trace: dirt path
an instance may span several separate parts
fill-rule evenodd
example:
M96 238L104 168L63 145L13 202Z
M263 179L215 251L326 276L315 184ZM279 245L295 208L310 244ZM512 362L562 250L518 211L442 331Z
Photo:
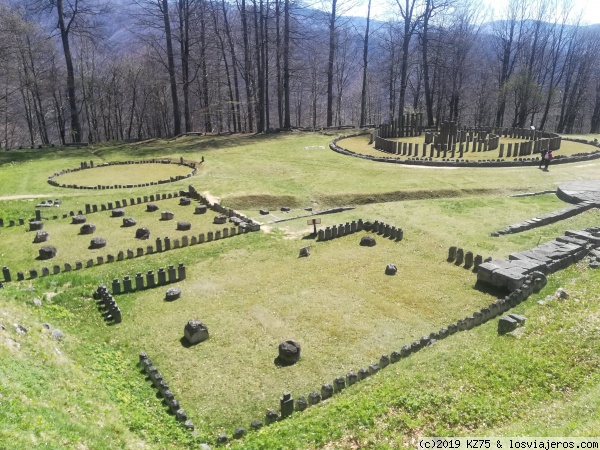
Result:
M0 201L10 200L29 199L35 199L42 198L53 199L57 198L70 197L80 196L83 194L77 193L70 193L62 194L58 195L56 192L52 194L28 194L8 196L0 196Z
M212 204L216 203L220 203L220 198L218 198L214 196L211 195L210 192L206 191L201 194Z

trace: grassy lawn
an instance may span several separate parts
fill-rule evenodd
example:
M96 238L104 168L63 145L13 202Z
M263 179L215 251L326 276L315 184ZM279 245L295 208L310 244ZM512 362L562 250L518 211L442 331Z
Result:
M302 208L353 205L356 209L321 217L323 227L358 219L382 221L403 228L405 239L396 243L378 236L375 248L358 246L364 232L325 242L313 241L305 217L263 226L263 231L36 280L7 283L0 296L0 448L197 448L200 442L214 443L216 435L263 418L267 408L277 409L282 390L303 397L339 376L368 366L393 351L490 303L497 296L475 289L476 274L446 262L448 246L458 246L482 255L503 258L554 238L567 230L599 225L600 211L595 209L561 222L522 233L492 238L490 233L511 224L565 207L555 195L511 197L511 193L550 190L563 181L597 178L598 162L553 166L548 174L531 168L459 169L400 167L343 156L326 149L333 135L292 133L266 136L197 137L80 149L6 152L0 155L0 197L45 195L63 200L61 207L42 211L47 215L82 209L87 204L185 189L189 183L260 221L306 213ZM455 335L393 365L326 402L230 444L231 449L310 449L403 448L413 446L420 435L494 436L533 435L593 436L600 428L600 364L598 283L600 272L589 269L585 261L550 276L547 288L514 309L527 317L526 326L513 336L497 336L495 321ZM136 227L124 228L107 210L86 216L98 228L94 235L81 236L67 218L44 223L59 256L47 262L35 260L38 247L27 227L0 228L0 264L14 271L76 261L153 244L157 236L175 238L224 228L211 223L215 214L193 215L194 206L178 206L179 199L157 201L160 210L148 214L145 205L127 206L126 215L139 221ZM107 161L178 156L206 163L198 176L181 182L148 188L85 192L54 188L44 183L48 172L78 166L81 160ZM183 296L175 302L164 301L166 286L116 297L124 322L110 327L104 322L91 295L97 284L181 262L187 265L187 279L177 284ZM192 434L176 423L136 364L139 351L147 351L197 428ZM292 338L302 342L302 359L292 367L276 367L277 343ZM0 199L0 217L32 217L37 198ZM190 348L181 344L184 324L194 317L207 324L211 339ZM563 286L571 295L570 300L536 303ZM87 249L92 236L105 236L109 245L100 251ZM150 241L134 240L135 229L146 225L151 231ZM48 322L66 335L58 342L42 324ZM179 220L191 221L192 231L175 231ZM397 264L397 276L383 274L386 263ZM310 244L311 257L298 259L298 249ZM173 221L159 221L163 209L176 213ZM14 323L27 327L27 334L17 334ZM273 216L260 216L259 208L271 208ZM291 213L278 212L281 206L293 207ZM123 174L107 172L109 180Z

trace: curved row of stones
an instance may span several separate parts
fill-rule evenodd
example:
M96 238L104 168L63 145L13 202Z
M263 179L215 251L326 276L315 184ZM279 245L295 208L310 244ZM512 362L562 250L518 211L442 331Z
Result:
M346 388L375 374L386 367L408 357L422 349L432 345L437 341L448 337L458 332L468 330L487 322L521 303L533 293L539 292L547 283L546 276L540 272L535 272L528 276L526 281L522 286L503 298L497 300L468 316L404 346L388 355L384 353L379 360L355 372L351 371L344 376L336 377L332 384L328 383L323 384L320 389L294 400L291 393L284 393L280 399L280 410L268 409L263 420L253 420L250 424L250 430L258 430L264 425L268 425L291 416L296 411L304 411L310 406L315 405L341 392ZM524 317L514 314L500 318L498 325L498 333L503 334L513 330L525 321ZM297 352L292 352L297 361L300 356L300 346L296 341L290 340L279 345L279 358L282 358L282 348L286 349L297 346ZM241 439L246 433L246 429L238 426L233 433L233 439ZM230 438L225 434L218 434L217 439L217 444L226 444Z
M195 163L185 162L181 157L179 161L174 161L167 159L157 159L136 161L110 162L103 163L95 166L93 161L88 162L86 161L81 162L79 168L71 169L66 169L56 173L48 177L48 183L53 186L62 188L85 189L101 190L106 189L133 188L157 185L178 181L191 177L197 174L197 168ZM147 183L119 185L101 185L91 186L72 184L57 183L56 179L65 174L76 172L83 170L92 169L95 167L104 167L116 165L133 165L136 164L175 164L187 167L193 170L186 175L181 175Z
M369 221L364 222L360 219L357 221L347 222L344 224L336 225L318 230L317 237L317 241L324 241L334 239L365 230L366 231L376 233L384 237L398 242L402 240L404 236L403 229L378 221L371 222Z
M577 215L600 206L596 203L591 201L585 201L580 203L537 217L516 224L510 225L504 229L491 233L491 237L497 237L501 235L518 233L551 224Z
M183 423L185 427L191 431L194 431L194 425L192 421L188 419L186 412L181 406L179 402L175 397L168 384L164 379L162 375L158 370L156 366L153 365L152 361L145 352L139 353L139 363L150 380L167 406L169 407L169 411L174 415L178 421Z
M378 162L409 165L418 165L436 167L503 167L526 166L533 166L539 164L541 158L535 157L519 157L515 158L511 161L502 159L493 160L471 160L443 158L437 160L433 157L422 157L416 156L405 159L401 159L393 157L375 156L357 153L339 146L338 142L343 139L365 135L365 133L361 133L339 137L330 143L329 148L337 153ZM553 164L576 163L600 158L600 150L595 150L589 153L585 153L570 155L556 155L552 161ZM594 146L600 148L600 143L563 138L563 140L569 140Z

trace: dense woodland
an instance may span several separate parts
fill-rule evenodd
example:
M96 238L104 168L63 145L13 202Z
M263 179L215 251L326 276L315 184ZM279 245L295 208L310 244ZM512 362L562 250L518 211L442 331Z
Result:
M76 142L93 142L173 136L188 132L265 132L276 129L382 124L404 112L422 111L429 127L449 118L468 125L529 126L565 133L600 133L600 72L593 69L600 64L600 27L582 24L580 13L563 0L512 0L507 9L493 16L476 0L393 0L383 21L370 18L371 0L332 0L315 3L293 0L0 0L0 148ZM350 7L359 8L363 17L350 17Z

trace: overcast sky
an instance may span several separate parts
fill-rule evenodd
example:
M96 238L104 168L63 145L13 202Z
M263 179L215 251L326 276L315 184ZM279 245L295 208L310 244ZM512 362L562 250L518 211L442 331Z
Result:
M572 0L573 4L573 13L582 11L582 24L587 24L600 23L600 0ZM398 10L394 0L372 0L372 17L379 19L384 19L389 12ZM504 15L509 0L479 0L489 12L489 20L500 18ZM361 16L366 16L367 0L357 0L358 5L346 14L350 15ZM571 15L575 17L576 13Z

